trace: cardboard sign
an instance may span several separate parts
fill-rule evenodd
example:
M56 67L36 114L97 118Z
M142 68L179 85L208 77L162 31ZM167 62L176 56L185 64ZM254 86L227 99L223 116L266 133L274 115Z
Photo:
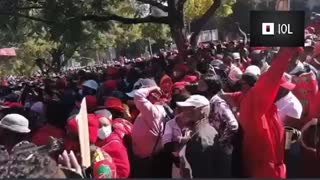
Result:
M90 148L89 133L88 121L87 108L86 102L85 98L83 98L80 109L79 113L76 117L79 129L79 138L81 154L81 160L82 167L83 167L87 168L91 166Z

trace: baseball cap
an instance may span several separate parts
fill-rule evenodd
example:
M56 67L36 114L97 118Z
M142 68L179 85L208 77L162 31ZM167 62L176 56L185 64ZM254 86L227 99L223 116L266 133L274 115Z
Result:
M260 76L261 75L261 71L259 67L254 65L251 65L247 67L244 73L245 74L249 75L247 74L249 74L257 76Z
M127 96L132 97L134 97L136 92L138 89L152 87L157 86L156 82L154 80L150 79L140 79L134 84L133 89L131 92L127 93L126 92Z
M94 112L96 114L94 115L105 117L108 119L112 120L112 115L110 111L106 109L101 109L103 110L98 110Z
M96 81L92 80L88 80L86 81L81 85L95 90L99 89L98 88L98 83Z
M210 104L209 100L205 97L201 95L193 95L189 97L186 101L182 102L176 102L177 106L182 107L193 107L198 108L206 106L209 106Z
M240 53L236 52L232 53L233 60L234 59L240 59L241 57L240 58Z
M235 67L237 68L232 68L231 71L230 71L228 76L231 81L235 83L240 80L242 75L242 72L239 68Z
M24 116L17 114L7 114L0 122L0 127L10 130L14 132L21 133L29 133L30 131L29 127L29 122Z
M304 45L304 47L312 47L312 43L313 44L311 39L306 39Z

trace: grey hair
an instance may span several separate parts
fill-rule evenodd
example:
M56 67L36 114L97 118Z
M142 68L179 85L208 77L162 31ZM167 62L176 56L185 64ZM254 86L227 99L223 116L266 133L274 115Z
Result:
M210 105L208 105L203 107L202 107L200 111L202 112L200 113L204 116L202 117L208 119L210 114Z

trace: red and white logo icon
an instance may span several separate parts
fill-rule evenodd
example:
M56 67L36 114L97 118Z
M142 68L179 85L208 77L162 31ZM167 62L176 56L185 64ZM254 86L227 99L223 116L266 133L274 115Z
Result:
M274 23L262 23L262 35L274 35Z

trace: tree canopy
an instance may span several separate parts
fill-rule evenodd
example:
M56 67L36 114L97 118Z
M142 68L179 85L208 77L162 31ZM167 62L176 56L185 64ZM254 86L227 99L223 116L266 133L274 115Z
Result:
M18 53L19 57L17 59L23 58L23 61L31 61L36 58L40 58L44 61L38 61L37 65L48 67L48 70L54 71L58 71L76 54L78 60L82 56L90 56L95 60L95 54L106 51L106 48L115 47L121 55L129 55L133 56L143 52L146 46L154 44L159 48L173 39L180 51L184 51L184 45L187 41L186 36L185 21L194 21L199 29L193 34L196 38L205 22L217 12L219 16L229 16L232 12L232 6L236 0L126 0L19 0L2 0L0 3L0 40L2 46L17 47L19 51L26 51L26 53ZM162 13L155 15L151 8L155 8ZM36 53L27 53L28 50L33 51L30 46L34 46Z

